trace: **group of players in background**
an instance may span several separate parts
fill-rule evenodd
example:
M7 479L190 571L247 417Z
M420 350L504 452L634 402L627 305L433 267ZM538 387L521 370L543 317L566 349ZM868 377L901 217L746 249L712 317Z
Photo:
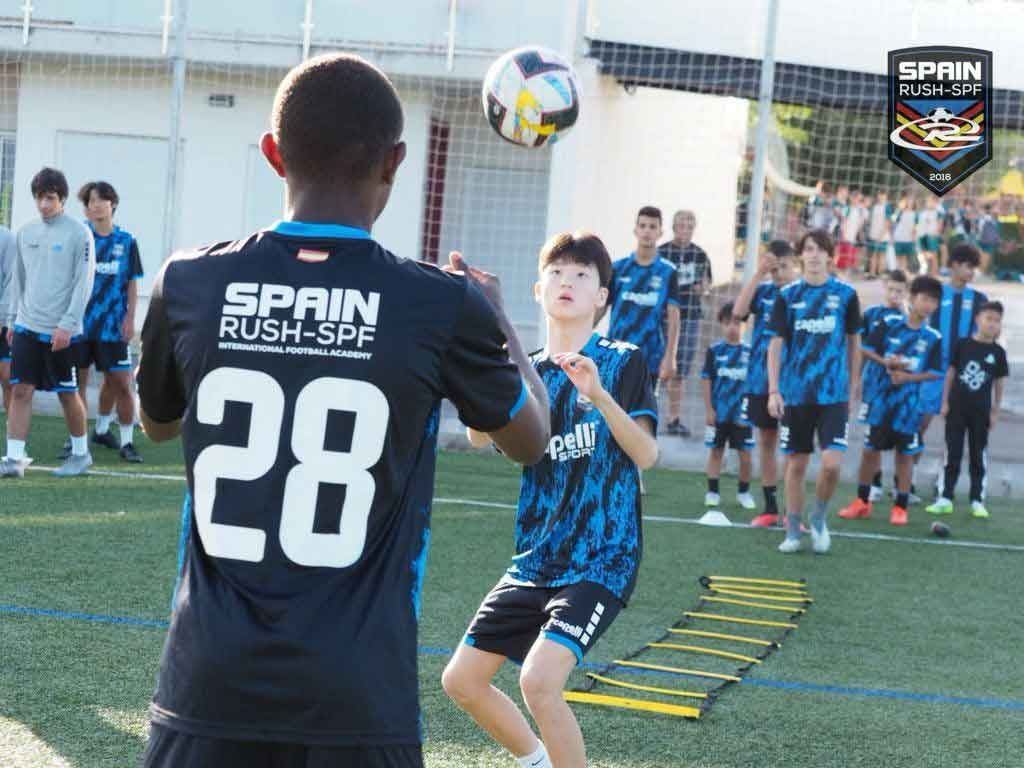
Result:
M581 768L587 764L582 733L561 693L571 672L624 608L636 584L642 552L641 475L657 461L655 380L675 379L681 322L698 312L711 267L689 240L696 219L682 211L673 221L673 241L659 250L661 212L645 206L635 220L637 248L613 263L598 236L582 232L557 234L540 249L535 297L546 317L547 345L527 356L505 311L499 282L454 253L445 269L394 256L371 238L371 228L387 204L405 154L402 105L387 76L359 57L334 53L306 60L282 80L260 151L287 186L287 218L247 237L173 255L153 283L137 376L141 422L152 441L181 437L188 482L173 610L152 706L144 766L358 765L367 768L422 768L416 637L427 552L441 399L453 402L474 446L494 445L523 468L512 561L475 614L441 681L448 695L527 768ZM1002 310L966 285L980 257L970 244L954 248L952 285L922 275L911 281L908 312L893 272L886 311L861 312L856 290L836 277L833 240L812 229L795 246L773 242L735 303L718 313L725 339L708 349L703 370L710 456L708 502L720 503L717 475L726 445L749 454L753 423L761 436L765 514L777 518L775 445L787 454L784 553L801 550L804 480L816 438L822 455L809 531L815 552L830 550L826 516L848 440L849 411L861 386L861 348L876 366L866 417L871 427L862 473L873 473L879 451L897 451L898 507L910 492L906 458L918 453L930 382L946 377L937 406L972 438L972 453L999 409L984 402L987 391L1007 373L996 339ZM13 340L13 390L3 471L22 476L32 392L57 389L72 437L65 475L88 470L84 416L70 344L89 332L89 305L108 306L91 285L101 274L117 278L116 311L92 337L95 360L129 339L134 293L122 284L141 275L136 248L110 224L117 197L98 185L84 193L89 229L62 214L68 183L48 168L32 181L41 220L21 229L3 311ZM238 317L298 324L294 344L242 343L230 335ZM540 737L513 701L491 683L507 659L522 664L519 685ZM741 322L754 316L753 345L741 342ZM679 390L668 403L676 434L679 430ZM594 330L610 310L608 335ZM746 484L740 503L756 506Z
M956 189L943 200L933 195L917 196L908 190L891 202L887 192L880 191L873 195L841 185L834 191L828 183L819 180L815 194L809 198L802 212L803 223L807 228L825 231L836 244L836 270L851 275L860 270L869 279L879 278L887 271L899 269L905 272L939 275L947 273L953 248L960 243L972 243L979 251L981 271L988 272L1001 241L999 226L993 202L984 201L979 204Z
M45 167L30 182L39 218L21 227L16 234L0 226L0 382L6 414L6 452L0 463L0 478L21 478L31 462L26 449L35 391L56 392L70 435L60 454L63 464L53 472L60 478L84 475L93 463L87 440L87 382L91 366L104 373L92 443L119 451L122 459L133 464L143 462L134 445L135 397L129 342L134 335L138 280L144 275L136 238L112 222L120 199L113 186L102 180L84 184L77 194L85 215L84 224L64 212L70 191L63 172ZM110 430L115 417L120 428L118 437Z
M905 525L913 493L912 474L934 415L946 416L946 461L935 502L927 508L933 514L950 514L966 438L970 449L970 513L979 519L989 516L985 507L987 435L998 419L1008 360L998 342L1004 308L970 285L982 259L981 251L965 239L950 248L947 283L925 274L910 279L902 268L885 272L885 303L862 311L856 291L836 276L841 260L827 230L808 230L795 247L780 239L767 244L753 279L716 313L723 338L707 347L701 375L706 416L705 444L708 448L706 506L717 507L721 502L719 479L726 447L739 452L738 504L749 511L758 507L750 489L756 428L765 509L751 521L755 526L785 525L786 537L779 549L786 553L799 550L804 480L816 435L821 457L810 530L814 551L829 551L826 512L838 479L841 456L849 447L849 418L854 414L867 428L856 499L839 513L843 519L867 518L882 495L881 452L894 451L894 502L889 518L893 525ZM693 285L694 266L670 256L696 248L688 241L679 247L679 222L693 217L684 210L675 215L673 241L656 247L661 231L661 211L647 205L636 216L637 251L614 264L610 292L610 337L635 343L646 354L652 375L668 383L686 361L673 359L672 351L690 346L679 341L680 287L674 269ZM778 508L778 448L786 455L784 513ZM753 317L750 345L742 342L742 323ZM710 279L710 267L699 273ZM679 407L670 401L670 414Z

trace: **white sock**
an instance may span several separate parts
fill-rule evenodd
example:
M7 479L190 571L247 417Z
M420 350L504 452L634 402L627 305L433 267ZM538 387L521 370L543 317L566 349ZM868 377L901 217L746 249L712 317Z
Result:
M95 432L101 435L106 434L113 419L113 412L106 414L98 413L95 425Z
M76 456L85 456L87 453L87 439L85 434L78 436L71 436L72 454Z
M543 743L539 742L538 748L532 754L517 758L518 764L524 768L553 768Z
M119 424L120 434L120 444L122 447L133 442L133 434L134 426L133 422L128 424Z
M6 457L17 460L21 460L25 458L25 448L26 444L24 440L18 440L8 437L7 442L7 450Z

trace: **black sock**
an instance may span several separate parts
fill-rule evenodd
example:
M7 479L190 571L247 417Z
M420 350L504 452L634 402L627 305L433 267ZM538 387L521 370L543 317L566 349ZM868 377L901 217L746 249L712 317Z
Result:
M904 509L908 508L909 498L909 493L903 492L898 492L897 491L895 505Z
M876 487L881 487L883 480L882 472L878 470L875 474L872 479L872 485Z
M778 514L776 491L776 486L763 486L763 492L765 500L765 508L767 514Z
M870 486L866 484L858 484L858 498L864 502L868 502L870 495Z
M749 481L738 481L738 493L745 493L749 492L750 485Z
M719 493L719 478L715 478L707 477L708 488L709 492L715 493Z
M909 491L910 494L914 494L916 493L916 489L915 484L911 483Z

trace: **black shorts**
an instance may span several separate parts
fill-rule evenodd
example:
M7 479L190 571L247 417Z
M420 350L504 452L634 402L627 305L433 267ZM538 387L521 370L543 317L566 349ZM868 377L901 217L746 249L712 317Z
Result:
M922 453L923 445L919 432L909 433L898 432L887 425L872 426L868 427L865 439L865 447L877 451L884 451L893 450L898 451L901 455L912 456Z
M0 363L11 362L11 353L10 346L7 341L8 327L0 327Z
M751 394L744 397L741 414L743 420L762 430L773 430L778 429L779 423L777 419L771 415L768 409L768 395L757 395Z
M501 655L521 664L540 635L571 649L580 664L585 654L611 624L623 606L622 601L613 593L597 583L585 581L561 587L536 587L519 585L503 579L485 597L464 638L465 643L484 651Z
M707 426L705 432L705 447L720 449L727 445L734 450L743 451L751 450L755 444L753 437L752 426L734 423L717 423L713 426Z
M74 344L58 352L52 351L52 342L48 336L41 336L34 333L19 330L15 332L12 347L11 384L23 383L32 385L38 390L59 392L78 392L78 386L73 351Z
M152 723L148 744L141 760L141 768L423 768L422 748L418 745L399 745L376 747L343 747L313 746L268 742L222 740L180 732Z
M784 454L808 454L814 452L814 435L817 434L820 450L846 451L848 444L849 404L844 402L824 405L812 404L807 405L785 406L780 433L780 447Z
M99 372L122 371L131 369L131 359L128 344L124 342L111 342L83 339L73 346L75 361L75 365L79 368L86 369L94 365Z

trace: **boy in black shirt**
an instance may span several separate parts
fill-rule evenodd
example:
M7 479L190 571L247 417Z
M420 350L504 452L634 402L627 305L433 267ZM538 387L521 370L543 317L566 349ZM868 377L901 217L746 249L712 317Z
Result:
M966 433L970 454L970 491L971 513L974 518L989 518L989 513L983 504L986 487L986 462L985 453L989 432L997 423L1005 380L1009 373L1005 349L996 342L1001 330L1003 307L999 301L988 301L979 308L977 316L977 330L973 336L960 340L954 350L946 376L941 413L946 419L945 435L947 447L947 461L940 489L940 498L926 510L933 514L950 514L953 510L952 500L959 474Z

